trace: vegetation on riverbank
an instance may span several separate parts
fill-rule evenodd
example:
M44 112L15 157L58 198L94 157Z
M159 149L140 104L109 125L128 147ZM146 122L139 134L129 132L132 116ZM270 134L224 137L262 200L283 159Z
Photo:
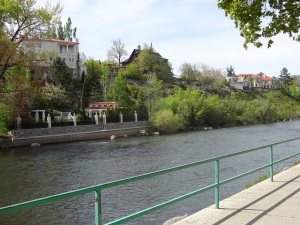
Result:
M263 175L261 176L254 181L252 182L247 183L245 186L246 189L251 187L261 182L270 178L270 176L268 175ZM300 164L300 161L295 161L290 167L296 166L296 165ZM278 174L279 173L281 172L279 171L277 172L275 172L274 175Z

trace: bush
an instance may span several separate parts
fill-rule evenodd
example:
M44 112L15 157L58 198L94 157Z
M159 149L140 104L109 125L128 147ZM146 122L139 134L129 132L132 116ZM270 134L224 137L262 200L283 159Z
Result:
M151 117L151 122L153 126L161 132L164 133L172 133L178 131L182 126L182 119L178 114L174 114L171 110L161 110L157 112Z

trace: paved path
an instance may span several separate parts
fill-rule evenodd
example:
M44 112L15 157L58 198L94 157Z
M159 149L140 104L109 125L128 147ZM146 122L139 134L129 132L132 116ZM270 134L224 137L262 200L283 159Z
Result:
M246 225L254 224L259 225L300 225L300 165L297 165L274 176L274 182L272 182L268 179L260 183L234 195L220 202L220 209L216 209L214 205L204 209L174 224L175 225Z

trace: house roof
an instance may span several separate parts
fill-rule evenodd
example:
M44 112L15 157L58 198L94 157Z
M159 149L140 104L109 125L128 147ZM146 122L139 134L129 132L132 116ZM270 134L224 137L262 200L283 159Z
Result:
M260 76L253 74L240 74L236 76L239 77L243 77L248 76L248 77L260 79L266 81L271 80L275 80L277 79L267 76Z
M119 104L116 102L91 102L88 104Z
M265 76L261 78L261 80L265 80L266 81L271 80L275 80L277 79L267 76Z
M132 58L137 58L133 55L137 55L137 56L139 55L141 51L140 46L138 46L138 49L134 49L131 54L130 57L121 62L122 63L127 63L131 62ZM162 58L162 56L157 52L152 52L152 54L160 58ZM167 60L166 58L165 60Z
M75 42L63 40L56 39L44 38L24 38L25 42L26 40L28 41L35 40L48 41L55 42L63 44L70 44L74 45L79 44L79 42Z

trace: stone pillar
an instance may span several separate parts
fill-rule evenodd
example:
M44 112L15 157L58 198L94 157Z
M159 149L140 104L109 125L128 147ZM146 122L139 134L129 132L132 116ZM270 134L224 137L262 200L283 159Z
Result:
M51 117L49 113L47 117L48 128L51 128Z
M75 114L74 112L73 117L74 126L77 126L77 119Z
M138 121L137 116L136 110L134 114L135 122L137 122Z
M20 116L19 114L16 120L17 120L17 129L20 130L21 128L21 124L22 120Z
M91 119L92 117L92 113L90 109L88 115Z
M106 114L107 113L103 112L103 125L106 125Z
M121 111L119 115L120 119L120 123L123 123L123 115Z
M37 110L35 113L35 123L38 123L39 121L39 114Z
M96 113L95 116L95 120L97 127L99 124L99 120L98 113Z
M42 114L42 121L45 122L45 111L43 111Z

